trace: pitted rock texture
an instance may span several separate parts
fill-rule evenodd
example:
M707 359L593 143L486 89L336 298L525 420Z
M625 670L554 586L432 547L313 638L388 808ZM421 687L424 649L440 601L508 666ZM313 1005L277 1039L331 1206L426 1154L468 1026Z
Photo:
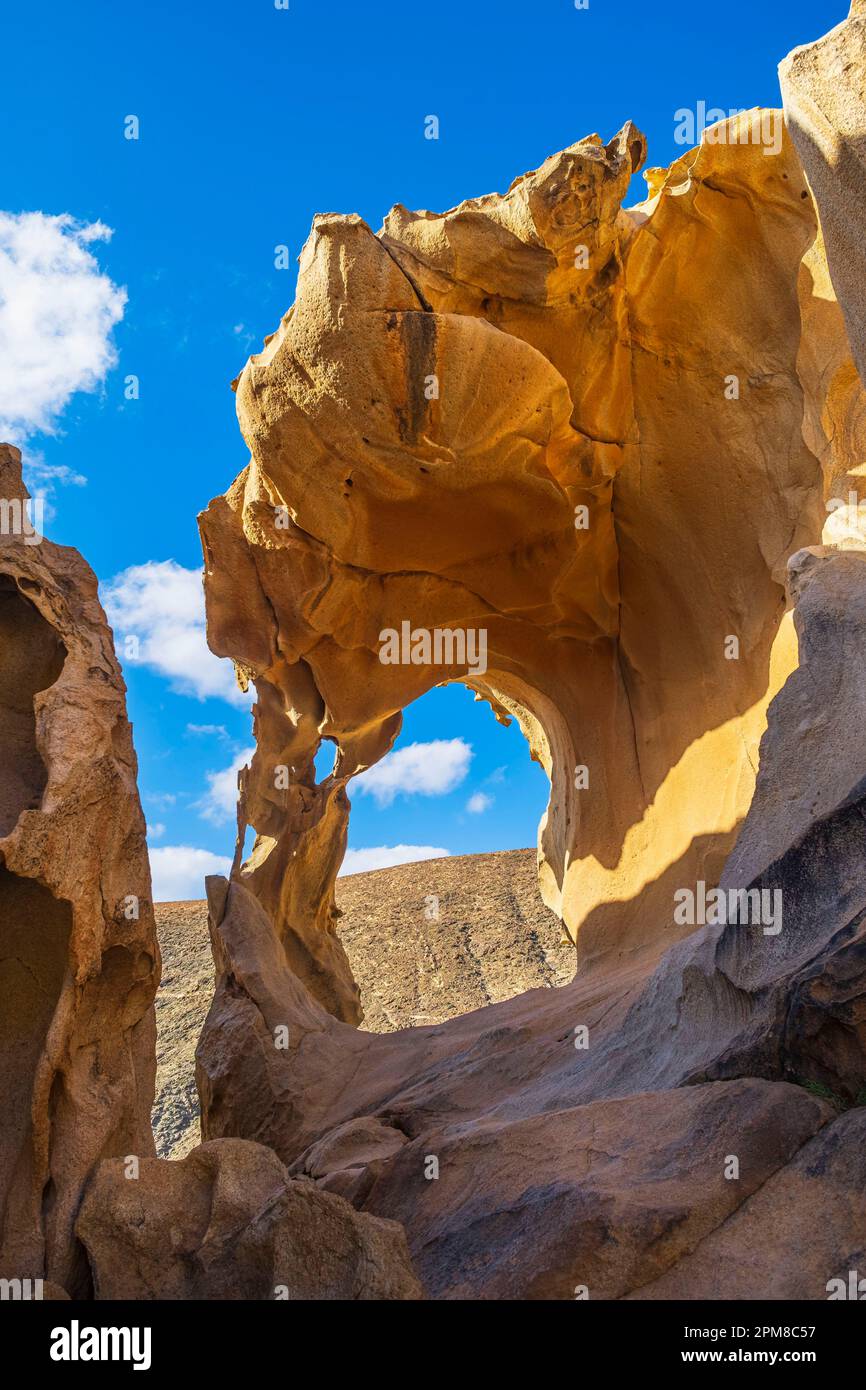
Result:
M643 137L630 123L608 145L591 135L517 180L506 194L473 199L442 215L393 209L378 237L357 217L318 217L302 257L295 306L237 380L237 414L252 457L247 471L201 516L210 644L256 686L256 754L241 779L236 874L268 911L294 971L336 1018L360 1021L358 992L336 930L334 879L345 848L351 778L390 750L407 704L442 679L465 680L504 719L517 717L553 785L539 835L541 891L591 969L614 953L653 958L671 939L671 892L685 882L717 882L752 796L767 704L796 664L796 643L785 603L785 561L802 546L821 542L827 495L863 487L857 471L866 446L866 406L828 274L812 198L780 113L750 112L723 123L666 170L649 170L649 199L628 211L620 203L646 152ZM408 631L486 632L486 671L445 648L442 664L382 663L383 633ZM333 773L318 782L313 760L323 737L337 745ZM240 864L246 826L256 829L255 848ZM760 143L769 117L777 142Z
M90 1277L71 1229L88 1173L99 1159L116 1154L154 1154L150 1115L154 1081L154 995L159 971L144 823L136 785L137 767L125 705L125 688L113 649L112 635L98 601L96 578L76 551L35 538L5 521L0 540L0 745L0 1086L4 1112L0 1132L0 1273L11 1278L45 1277L74 1296L88 1291ZM24 504L20 453L0 444L0 499Z

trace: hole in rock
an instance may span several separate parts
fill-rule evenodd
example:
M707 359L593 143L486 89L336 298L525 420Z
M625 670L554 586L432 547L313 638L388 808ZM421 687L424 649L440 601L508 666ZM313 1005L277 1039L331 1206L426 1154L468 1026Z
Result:
M365 1031L381 1032L436 1023L535 988L563 985L574 977L575 953L572 943L564 943L561 921L543 904L538 885L536 840L551 788L544 770L529 757L529 748L516 719L506 727L495 719L488 704L457 683L435 688L405 709L403 727L391 753L348 785L351 802L347 853L335 891L342 915L337 929L361 992Z
M363 998L365 1031L382 1032L435 1023L535 988L566 984L574 975L576 956L572 943L563 944L561 922L543 903L538 884L536 840L551 790L546 773L532 758L516 718L507 728L495 720L489 705L460 683L435 688L404 710L404 724L393 750L370 771L350 781L349 852L337 883L338 931ZM153 1122L157 1151L162 1157L182 1158L199 1140L199 1108L195 1080L195 1047L213 996L214 980L205 901L157 902L155 909L164 970L157 998L158 1055L157 1090ZM315 755L316 780L321 784L333 771L337 747L326 737ZM256 832L246 827L243 858L250 856ZM447 858L421 859L420 852L448 851Z
M334 770L338 749L335 739L323 738L314 759L317 782L322 783ZM244 858L248 856L248 850L245 845Z
M11 576L0 574L0 836L9 835L23 810L38 808L48 776L36 745L34 696L52 685L60 675L67 651L51 626L28 599L23 596Z
M253 849L256 837L254 828L249 825L245 828L242 855L242 861L248 859Z

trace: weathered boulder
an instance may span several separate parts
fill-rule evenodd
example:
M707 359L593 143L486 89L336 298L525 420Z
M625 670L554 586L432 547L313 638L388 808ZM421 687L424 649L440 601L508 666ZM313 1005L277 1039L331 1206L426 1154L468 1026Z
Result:
M633 1292L629 1297L649 1300L708 1299L826 1300L851 1298L851 1279L854 1275L854 1298L863 1298L861 1281L866 1265L866 1111L860 1108L830 1122L798 1152L791 1162L775 1174L687 1256L660 1277Z
M405 1222L419 1273L432 1296L465 1299L574 1299L581 1289L589 1299L622 1297L683 1260L796 1154L833 1114L830 1106L797 1087L745 1080L600 1101L517 1121L503 1121L423 1135L408 1146L377 1177L364 1199L364 1208ZM425 1179L431 1158L438 1163L438 1179ZM759 1296L756 1286L745 1297Z
M418 1299L422 1291L411 1265L400 1225L357 1212L339 1196L320 1191L309 1179L291 1180L276 1155L259 1144L228 1139L200 1146L180 1161L144 1159L134 1171L120 1159L103 1161L96 1170L87 1189L76 1226L92 1267L96 1299L321 1300Z
M0 745L0 1090L4 1120L0 1129L0 1267L19 1277L46 1277L75 1295L86 1291L88 1275L71 1230L84 1184L93 1165L105 1155L154 1153L150 1116L154 1082L154 996L159 970L144 822L136 786L137 765L125 708L125 689L92 572L77 552L42 540L20 516L26 500L19 451L6 445L0 447L0 494L4 511L0 543Z

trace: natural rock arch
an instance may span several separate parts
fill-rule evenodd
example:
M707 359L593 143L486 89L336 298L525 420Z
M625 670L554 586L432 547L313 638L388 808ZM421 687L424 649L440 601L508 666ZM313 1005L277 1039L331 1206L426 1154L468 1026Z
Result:
M764 149L760 113L745 113L665 171L649 171L649 200L628 212L620 204L645 145L631 124L607 145L593 135L516 181L507 193L469 201L441 216L395 208L377 237L356 217L319 217L303 253L295 305L236 383L238 416L252 455L248 470L201 516L210 644L256 684L256 756L241 780L240 823L259 832L252 856L234 871L267 909L295 972L337 1018L358 1021L357 996L334 935L333 882L345 847L348 780L391 748L404 706L440 679L467 679L467 668L381 663L381 633L410 628L486 631L491 688L518 695L555 766L552 802L542 836L541 885L589 964L608 953L651 955L672 942L671 885L718 878L752 796L767 704L796 663L796 644L785 604L785 560L802 545L820 541L826 492L851 485L866 421L838 306L825 293L826 272L813 205L779 115L779 148ZM339 745L334 773L317 786L312 759L323 736ZM575 768L588 769L589 788L574 787Z

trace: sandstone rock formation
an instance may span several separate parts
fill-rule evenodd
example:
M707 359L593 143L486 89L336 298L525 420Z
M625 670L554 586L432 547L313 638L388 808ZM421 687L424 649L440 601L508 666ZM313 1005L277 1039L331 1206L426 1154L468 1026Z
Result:
M357 1213L342 1198L320 1191L310 1180L290 1180L278 1158L263 1146L235 1139L202 1145L181 1161L143 1160L137 1178L131 1180L121 1159L102 1162L86 1192L76 1228L90 1259L97 1299L331 1300L418 1299L422 1292L410 1264L403 1230L398 1224Z
M5 536L0 547L5 758L0 799L0 917L5 935L1 1076L9 1115L0 1156L0 1259L14 1271L102 1298L822 1298L866 1257L862 1145L866 1104L866 539L859 524L866 422L862 375L863 3L845 25L783 67L791 140L777 113L749 112L721 123L667 170L649 169L646 202L621 207L646 143L631 123L607 144L593 134L495 194L438 214L394 208L377 236L358 217L320 216L302 257L296 304L236 383L250 466L202 517L210 643L256 688L256 756L241 776L234 872L206 885L216 988L195 1055L204 1142L177 1163L148 1156L156 950L124 692L90 573L74 553ZM517 718L552 784L537 851L541 892L577 946L576 978L422 1026L362 1031L359 992L340 935L335 880L346 843L351 778L389 752L408 702L447 680L464 680L500 719ZM10 497L23 498L16 453L1 450L0 478ZM324 739L337 748L332 773L318 781L314 759Z
M255 1134L292 1167L370 1211L404 1221L417 1270L435 1297L571 1297L577 1284L596 1297L648 1296L765 1297L769 1254L753 1255L728 1286L702 1248L732 1250L730 1230L770 1229L787 1194L799 1192L819 1211L833 1208L816 1245L802 1242L803 1208L779 1240L797 1259L773 1284L803 1298L825 1298L828 1280L855 1266L866 1232L860 1221L856 1156L844 1151L864 1111L837 1120L839 1106L866 1104L866 972L863 965L864 886L862 694L855 688L866 661L865 556L822 549L791 558L801 665L771 705L754 806L721 882L727 891L755 891L770 883L784 895L784 921L777 935L752 922L707 925L667 952L650 975L621 965L579 974L572 987L534 992L439 1026L375 1036L337 1022L315 1003L288 967L269 920L243 884L211 880L211 923L219 972L217 994L197 1052L206 1134ZM587 1026L590 1046L576 1050L574 1032ZM692 1286L675 1274L681 1262L696 1273ZM430 1157L439 1164L439 1180L426 1181ZM740 1165L733 1181L723 1171L732 1155Z
M248 823L258 832L253 853L237 870L271 915L295 971L337 1018L358 1021L357 994L335 933L333 882L345 843L350 778L390 749L405 705L441 679L464 679L503 717L517 716L553 784L539 843L541 891L577 940L584 964L604 956L613 935L620 952L651 954L675 937L669 909L673 887L700 879L716 882L750 801L767 703L797 661L784 595L785 560L802 545L821 541L826 496L850 484L866 438L864 395L852 364L839 308L818 279L823 263L812 201L795 151L775 113L778 150L761 143L762 116L749 112L662 171L649 171L650 199L627 213L619 205L645 145L631 125L606 147L595 135L552 158L501 196L482 197L441 216L393 211L378 238L357 218L319 217L301 259L297 301L262 353L250 359L237 384L238 416L253 457L247 471L202 517L210 643L256 685L256 755L242 779L238 846ZM381 634L415 629L487 633L488 666L382 663ZM332 775L317 783L312 759L324 737L338 746Z
M819 1279L827 1272L825 1287L833 1278L849 1285L851 1269L862 1269L866 1250L866 1202L864 1198L864 1130L866 1110L858 1108L825 1125L789 1164L776 1173L689 1256L679 1261L670 1271L628 1297L644 1299L731 1299L814 1300Z
M780 113L750 112L720 124L667 170L648 170L649 198L628 211L620 203L646 148L631 124L607 145L592 135L496 194L439 214L394 209L377 237L358 218L320 217L302 256L296 304L237 381L237 410L251 465L202 518L210 642L257 689L255 758L241 779L233 882L208 881L217 991L196 1054L204 1134L265 1142L289 1167L369 1212L402 1220L425 1291L436 1298L555 1297L729 1296L712 1253L779 1223L786 1198L843 1204L810 1245L801 1212L777 1238L797 1266L773 1285L816 1300L864 1248L854 1143L866 1094L862 871L863 539L846 507L862 496L866 407L809 187ZM440 680L464 680L503 718L517 717L551 780L551 801L538 838L541 891L577 942L580 970L571 986L536 991L436 1025L377 1035L356 1029L359 1000L337 938L334 879L345 846L351 778L393 746L404 706ZM742 1297L766 1297L767 1259L756 1253L730 1283ZM729 909L698 919L674 912L675 900L718 890ZM439 661L420 639L445 630L468 641ZM417 659L381 660L391 633L417 641ZM319 783L312 762L323 738L336 743L334 770ZM485 633L487 662L472 661L467 634ZM257 837L246 863L241 848L249 824Z
M150 1119L154 1074L154 996L159 969L143 818L136 786L137 765L125 709L125 689L97 592L96 578L76 551L41 540L20 519L25 499L19 451L5 444L0 447L0 496L4 510L0 547L0 742L0 997L0 1090L3 1100L0 1134L0 1272L5 1278L46 1278L74 1295L88 1291L90 1274L71 1231L85 1181L93 1165L103 1156L154 1153Z
M421 1024L435 1023L539 987L567 984L574 975L575 947L560 940L560 924L539 899L535 851L523 850L445 859L356 874L337 879L338 933L361 991L367 1031L388 1032ZM158 1156L181 1159L199 1142L199 1104L195 1081L195 1047L213 997L214 974L209 942L206 902L156 903L155 914L162 958L162 978L156 998L157 1070L153 1123ZM430 922L423 912L430 893L439 897L439 919Z
M436 1027L373 1036L335 1020L311 998L289 968L267 916L243 884L210 879L211 926L219 972L217 994L197 1051L205 1134L255 1134L291 1167L365 1210L402 1221L427 1294L442 1298L572 1298L580 1285L594 1298L635 1295L699 1253L714 1231L722 1239L734 1212L767 1222L774 1207L762 1195L771 1178L789 1192L814 1178L816 1209L839 1202L856 1214L855 1159L839 1155L832 1178L798 1154L832 1154L852 1126L836 1119L846 1083L806 1026L793 1032L779 1003L784 972L794 984L823 967L829 1030L848 1030L844 1061L866 1075L866 1053L860 1011L844 1016L852 992L843 967L860 924L811 918L811 944L799 919L779 963L776 940L754 927L705 927L666 955L649 978L630 970L595 971L558 991L539 990ZM827 1280L854 1263L865 1232L836 1213L817 1247L801 1246L788 1282L801 1298L825 1298ZM729 1297L718 1268L709 1267L688 1297ZM742 1273L734 1285L741 1297L762 1298L765 1261L755 1260L753 1283ZM790 856L789 875L814 868L807 842L801 858ZM803 1083L815 1076L834 1103L818 1098ZM588 1028L589 1047L575 1048L575 1027ZM794 1070L811 1053L809 1076Z
M384 1032L441 1021L533 989L568 984L575 972L574 944L561 941L560 923L539 899L535 851L522 850L444 859L357 874L337 879L338 933L361 991L367 1031ZM194 901L154 905L162 962L162 978L156 998L157 1068L153 1122L157 1153L162 1158L183 1158L199 1141L199 1102L195 1082L195 1047L213 997L214 972L208 937L207 903ZM439 917L432 922L423 914L430 893L439 898Z
M863 0L853 0L850 17L819 41L795 50L779 67L787 121L819 209L832 282L843 309L854 356L861 378L866 380L866 251L861 230L866 222L866 5Z

